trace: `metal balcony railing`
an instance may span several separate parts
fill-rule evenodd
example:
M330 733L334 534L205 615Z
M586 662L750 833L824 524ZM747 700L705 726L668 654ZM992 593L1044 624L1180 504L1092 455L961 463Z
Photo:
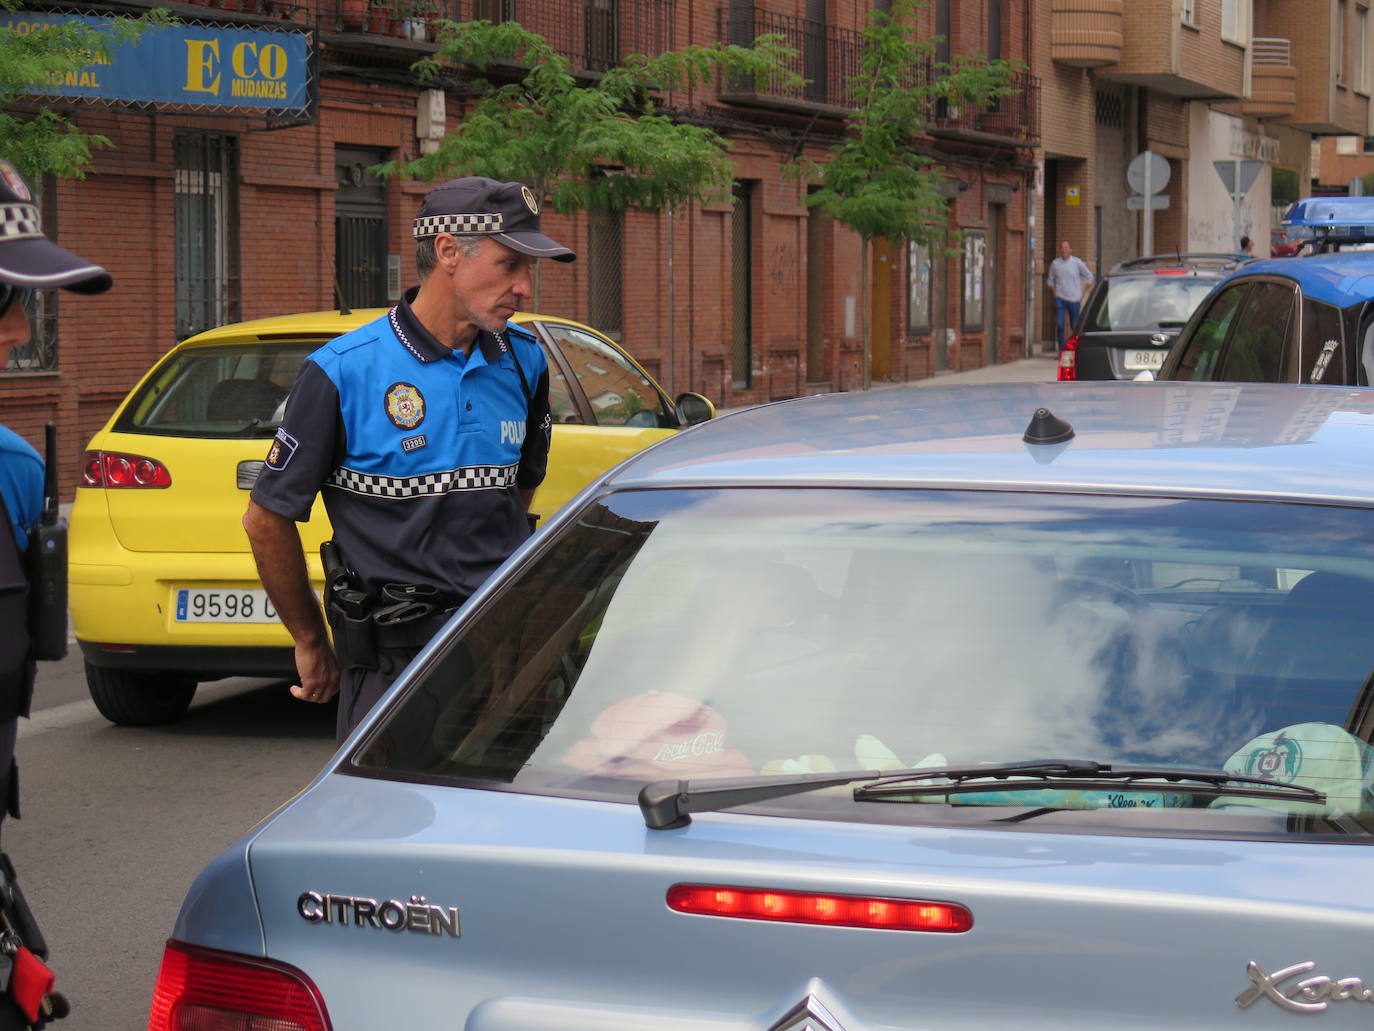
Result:
M1001 137L1006 140L1024 141L1028 146L1039 140L1040 78L1027 72L1015 72L1007 84L1011 92L985 106L976 106L951 100L937 99L932 101L927 116L928 127L937 130L953 130Z
M1251 52L1253 65L1275 65L1286 66L1291 65L1291 45L1290 40L1284 38L1262 37L1253 37Z
M788 65L788 71L804 78L807 82L800 86L785 85L779 81L758 82L733 79L719 83L722 97L737 99L745 97L813 106L853 108L853 101L849 94L849 82L859 71L863 43L861 34L800 17L775 14L767 11L728 5L717 9L719 38L730 44L749 47L760 34L775 34L781 36L785 45L797 52Z
M460 20L514 21L547 39L556 51L569 59L577 70L606 71L631 54L657 55L673 48L672 26L673 0L459 0Z
M546 38L556 51L569 59L577 71L605 71L633 53L656 55L672 49L672 0L182 0L189 5L253 17L288 20L317 26L322 33L353 33L416 42L434 42L437 21L514 21Z

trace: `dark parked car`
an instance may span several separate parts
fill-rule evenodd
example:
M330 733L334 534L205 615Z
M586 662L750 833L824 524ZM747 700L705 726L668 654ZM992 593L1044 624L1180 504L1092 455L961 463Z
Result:
M1354 251L1256 262L1226 280L1200 308L1179 336L1156 378L1170 380L1199 380L1370 386L1374 317L1369 305L1374 299L1374 253Z
M1174 338L1201 301L1226 276L1249 260L1235 254L1172 254L1134 259L1117 265L1095 285L1083 307L1075 332L1066 342L1059 359L1058 380L1114 380L1135 378L1140 372L1159 370Z

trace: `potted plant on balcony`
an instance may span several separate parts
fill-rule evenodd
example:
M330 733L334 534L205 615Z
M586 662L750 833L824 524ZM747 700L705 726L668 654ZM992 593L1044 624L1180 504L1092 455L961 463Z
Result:
M345 31L360 31L366 26L368 13L368 0L341 0L340 7L340 16L341 28Z
M430 30L433 21L438 17L439 11L438 0L394 0L403 22L401 36L418 41L425 41L431 38Z

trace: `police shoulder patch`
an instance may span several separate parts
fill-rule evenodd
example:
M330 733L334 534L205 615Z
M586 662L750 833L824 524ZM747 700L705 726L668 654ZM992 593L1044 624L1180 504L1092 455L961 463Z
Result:
M422 394L416 386L403 382L395 382L387 390L385 396L385 410L390 421L399 428L409 430L418 426L425 418L425 402Z
M268 468L279 471L285 468L298 448L298 441L283 429L279 427L267 454L265 464Z

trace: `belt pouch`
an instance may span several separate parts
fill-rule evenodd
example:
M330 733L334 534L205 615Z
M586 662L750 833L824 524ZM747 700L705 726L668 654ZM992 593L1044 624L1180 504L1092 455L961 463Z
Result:
M341 664L346 667L374 670L378 667L374 624L364 605L358 606L364 614L360 616L351 615L331 599L325 607L326 615L334 635L334 648Z

